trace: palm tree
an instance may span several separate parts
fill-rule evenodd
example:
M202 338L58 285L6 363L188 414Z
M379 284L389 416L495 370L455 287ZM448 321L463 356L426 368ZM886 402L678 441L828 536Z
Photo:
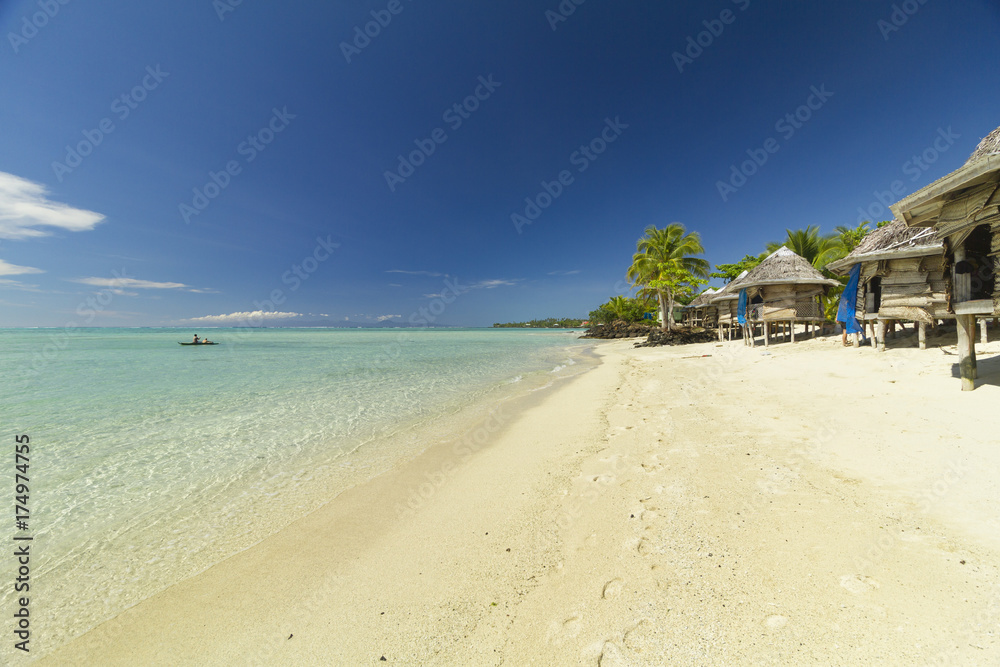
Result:
M820 235L818 226L811 225L804 229L794 230L786 229L787 238L784 242L772 242L767 244L768 252L774 252L783 245L802 257L818 270L824 271L827 264L846 254L838 234Z
M634 285L643 286L639 293L642 296L655 296L658 301L664 331L673 329L673 317L674 291L668 287L650 285L655 281L666 279L671 272L683 271L702 278L707 278L710 266L707 260L691 256L705 253L698 232L686 233L685 227L679 223L671 223L661 230L652 224L644 230L644 236L637 241L637 249L627 273L628 280Z
M614 316L618 320L623 320L627 318L630 310L630 300L620 295L611 298L608 304L608 309Z
M841 225L836 227L835 229L844 251L845 255L853 251L868 234L872 230L869 228L870 222L867 221L859 223L857 227L853 228Z

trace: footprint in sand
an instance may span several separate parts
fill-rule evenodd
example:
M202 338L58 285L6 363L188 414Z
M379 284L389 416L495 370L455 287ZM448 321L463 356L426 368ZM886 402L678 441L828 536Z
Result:
M840 585L854 595L861 595L869 592L872 590L880 587L878 581L870 577L863 575L844 575L840 577Z
M547 639L548 643L558 646L567 640L578 636L582 628L582 616L578 614L573 614L560 621L553 621L550 625Z
M644 538L640 538L636 550L639 554L644 556L648 556L655 553L656 549L651 541Z
M601 654L598 659L597 663L599 667L624 667L630 664L622 654L621 650L614 644L610 642L606 642L603 647Z
M633 642L641 635L642 631L647 628L643 626L649 626L651 623L649 619L644 617L633 620L623 631L622 638L622 644L626 647L630 647L630 641Z
M656 499L652 497L648 498L638 500L646 510L657 511L661 509Z
M666 577L668 577L666 570L661 566L657 564L650 565L651 572L655 580L658 589L664 590L670 587L670 580Z
M602 590L602 599L611 599L619 595L623 589L624 583L621 578L614 578L605 584Z
M649 462L644 462L640 464L643 471L648 474L654 474L662 470L664 466L654 461Z

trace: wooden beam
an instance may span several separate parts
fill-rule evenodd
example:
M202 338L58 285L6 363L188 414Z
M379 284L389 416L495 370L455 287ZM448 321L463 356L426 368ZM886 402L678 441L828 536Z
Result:
M884 353L885 349L886 325L886 320L878 320L878 334L877 332L878 350Z
M918 327L918 341L919 349L924 350L926 349L926 322L919 322Z
M975 389L975 381L974 362L971 351L973 340L972 324L973 317L968 315L958 315L956 318L957 328L959 364L962 391L971 391Z

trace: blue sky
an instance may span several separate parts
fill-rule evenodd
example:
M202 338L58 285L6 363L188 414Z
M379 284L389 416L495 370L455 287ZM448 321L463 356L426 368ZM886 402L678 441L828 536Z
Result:
M783 237L786 227L853 225L863 216L884 219L883 207L962 165L979 140L1000 123L996 67L1000 54L1000 4L993 0L844 1L833 3L721 0L667 3L536 0L425 3L418 0L266 3L184 0L161 4L37 0L0 3L0 122L0 326L142 326L250 323L298 324L397 321L474 326L546 316L582 316L625 288L624 274L644 226L679 222L702 235L710 263L732 262Z

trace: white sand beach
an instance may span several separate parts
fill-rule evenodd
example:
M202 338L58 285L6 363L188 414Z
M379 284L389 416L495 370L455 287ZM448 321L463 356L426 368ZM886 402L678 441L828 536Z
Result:
M980 388L962 393L954 373L954 334L945 334L923 351L892 340L888 352L841 347L839 336L752 349L733 343L633 349L631 340L599 344L600 366L523 406L506 406L483 431L485 445L436 446L417 459L348 492L261 543L147 600L43 658L42 664L407 664L486 665L995 664L1000 662L1000 448L996 412L1000 397L1000 341L979 347Z

